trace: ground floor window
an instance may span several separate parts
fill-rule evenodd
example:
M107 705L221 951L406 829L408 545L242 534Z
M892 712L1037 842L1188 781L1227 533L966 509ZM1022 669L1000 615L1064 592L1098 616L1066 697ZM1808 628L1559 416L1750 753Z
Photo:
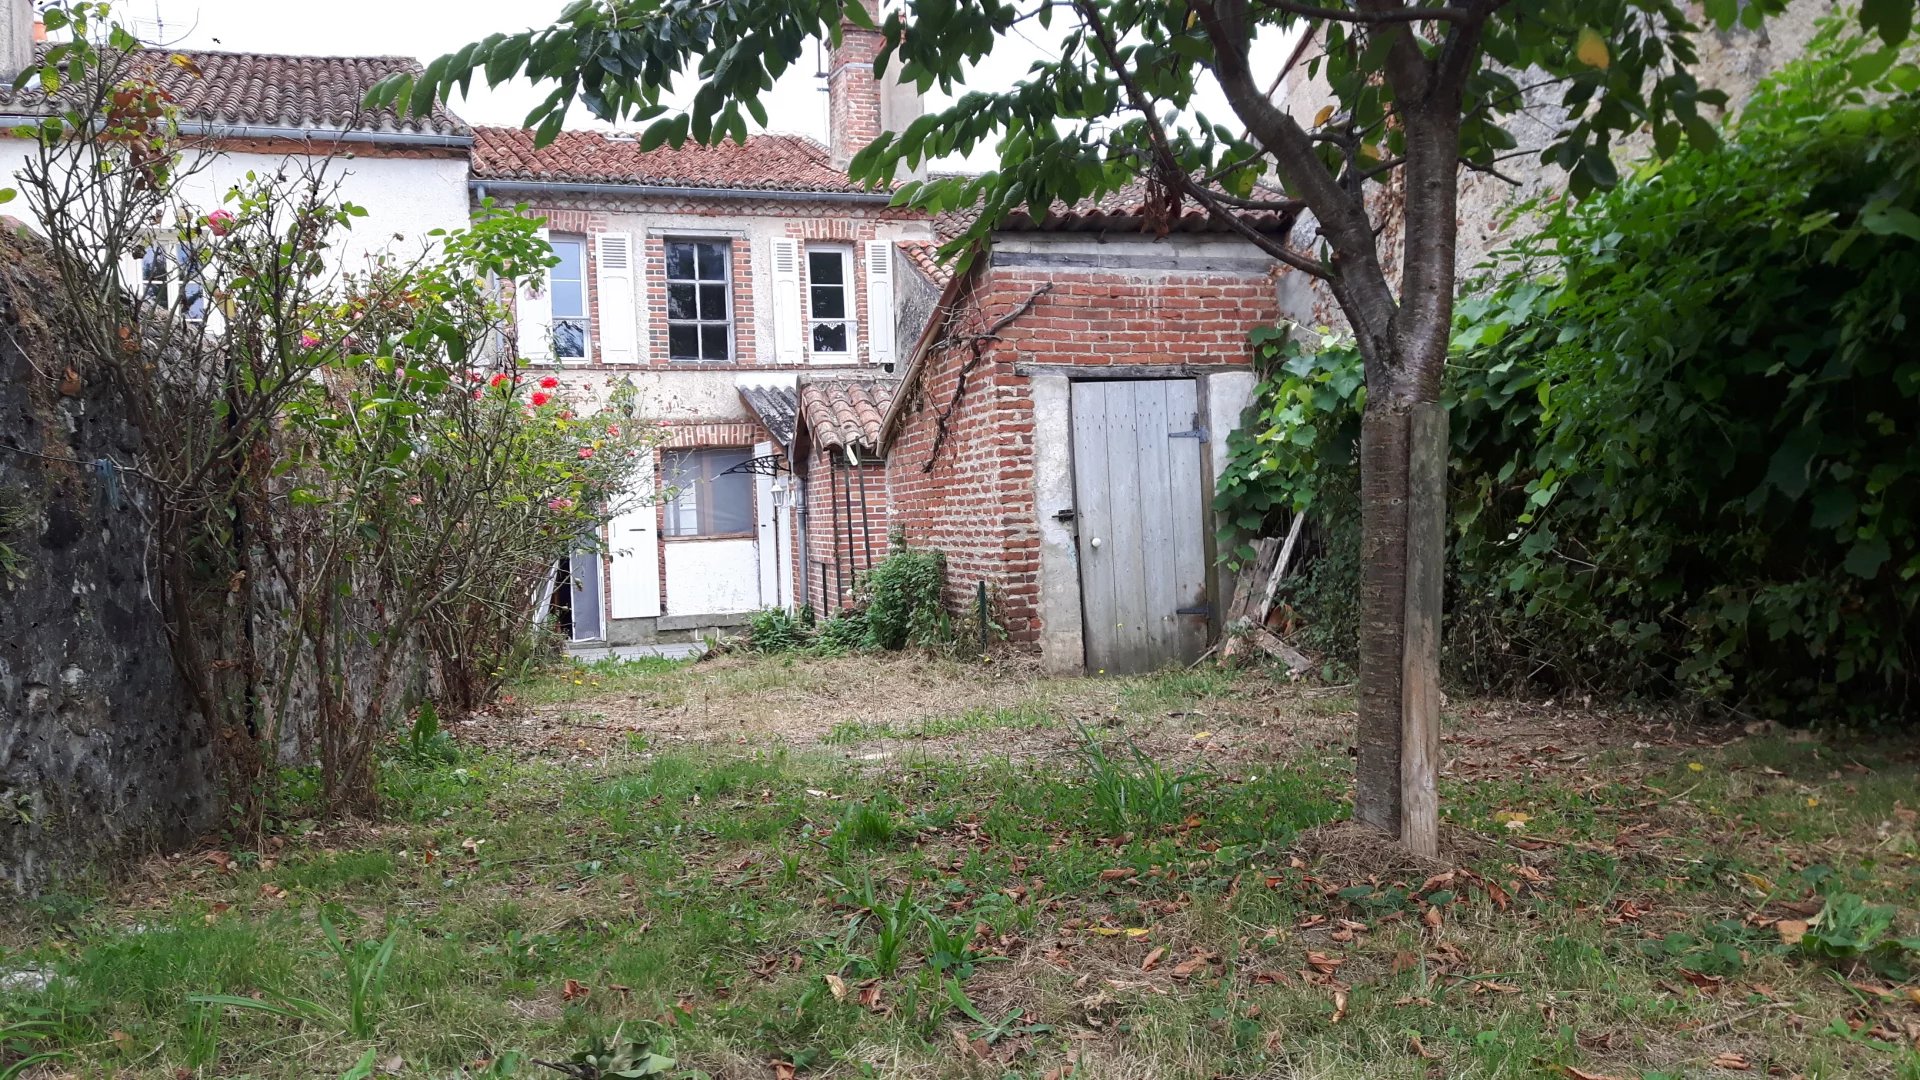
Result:
M663 475L671 497L666 507L663 534L668 537L701 537L753 534L753 475L741 468L752 456L749 448L670 450L664 454Z

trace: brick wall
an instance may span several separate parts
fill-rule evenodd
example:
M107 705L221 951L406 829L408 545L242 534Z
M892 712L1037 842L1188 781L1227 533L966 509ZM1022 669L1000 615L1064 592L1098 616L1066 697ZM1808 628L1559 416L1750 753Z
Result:
M890 517L889 472L885 464L877 461L850 467L843 458L833 461L825 451L815 448L806 461L806 577L796 580L795 594L823 617L829 617L852 602L856 577L887 555ZM862 504L862 483L865 487L865 511Z
M1108 368L1116 364L1251 364L1250 331L1278 319L1273 275L1260 273L1150 272L993 266L988 264L959 298L956 325L931 354L908 398L889 452L889 486L895 517L910 545L945 549L949 568L949 602L958 610L971 602L977 583L984 580L997 598L1000 623L1014 642L1033 643L1039 636L1039 537L1034 494L1034 421L1029 379L1014 370L1019 362ZM1031 308L975 351L969 341L1049 286Z

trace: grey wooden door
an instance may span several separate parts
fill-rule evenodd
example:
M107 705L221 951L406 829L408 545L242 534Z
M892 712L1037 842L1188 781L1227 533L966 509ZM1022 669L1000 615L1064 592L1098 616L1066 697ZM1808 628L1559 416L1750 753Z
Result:
M1197 414L1196 386L1192 380L1081 381L1072 385L1073 458L1078 546L1087 668L1091 672L1136 673L1194 661L1204 651L1210 631L1205 550L1203 439Z

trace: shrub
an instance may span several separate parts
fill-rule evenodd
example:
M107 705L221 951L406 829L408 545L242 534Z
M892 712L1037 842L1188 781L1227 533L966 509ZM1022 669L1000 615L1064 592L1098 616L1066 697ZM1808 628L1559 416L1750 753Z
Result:
M1909 344L1912 282L1920 279L1920 101L1897 92L1920 73L1828 27L1801 60L1766 82L1719 151L1686 150L1584 204L1544 206L1545 225L1506 255L1514 267L1461 299L1445 397L1453 418L1448 664L1452 676L1482 687L1533 683L1636 695L1680 696L1785 719L1866 721L1903 715L1915 689L1920 560L1920 371ZM1268 363L1257 417L1235 438L1220 494L1235 540L1310 508L1336 554L1288 590L1332 638L1347 642L1353 541L1354 432L1364 400L1354 350L1338 342L1281 342L1271 333L1259 345Z
M861 589L867 622L866 647L896 651L907 646L934 647L952 640L951 621L944 607L943 595L946 581L944 554L938 550L909 548L902 533L896 530L890 540L889 555L864 576Z

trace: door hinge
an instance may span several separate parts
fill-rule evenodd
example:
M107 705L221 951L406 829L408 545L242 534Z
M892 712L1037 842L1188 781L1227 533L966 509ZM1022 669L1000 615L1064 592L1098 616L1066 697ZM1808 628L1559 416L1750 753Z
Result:
M1213 613L1213 608L1210 603L1197 606L1177 608L1174 614L1181 615L1202 615L1210 617Z
M1206 428L1197 425L1192 430L1169 433L1169 438L1190 438L1204 441L1208 439L1210 434Z

